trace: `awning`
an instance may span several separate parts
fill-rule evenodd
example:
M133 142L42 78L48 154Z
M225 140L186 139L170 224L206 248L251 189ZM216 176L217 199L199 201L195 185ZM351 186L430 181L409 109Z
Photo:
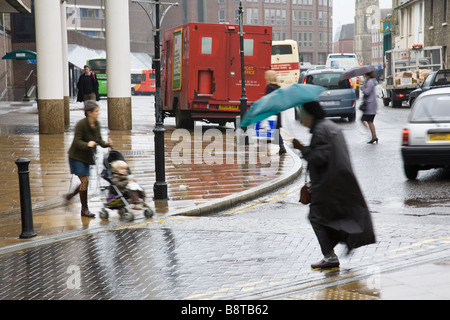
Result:
M2 60L9 60L7 59L14 60L35 60L37 57L35 52L27 50L17 50L8 53L2 57Z
M68 44L68 58L70 63L71 63L82 70L88 59L103 57L106 57L106 51L102 50L97 50L88 48L74 44ZM130 70L144 70L152 68L152 58L149 54L145 53L130 52Z
M0 0L0 13L26 13L31 14L31 9L20 0Z

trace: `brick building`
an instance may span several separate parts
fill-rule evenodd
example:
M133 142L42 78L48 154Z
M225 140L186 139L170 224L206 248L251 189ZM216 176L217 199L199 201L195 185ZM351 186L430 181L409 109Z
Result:
M34 38L34 35L30 35L27 30L30 25L34 23L30 16L31 8L31 0L23 0L20 2L2 0L0 3L2 11L0 17L0 53L2 57L7 53L16 50L26 49L35 50L35 46L27 46L30 36ZM27 61L2 60L0 64L0 99L14 99L14 92L8 92L7 88L14 86L17 80L23 86L25 79L31 70L35 69L35 65L26 63ZM24 13L23 15L29 17L19 24L13 17L19 13ZM21 72L15 77L12 70L16 68ZM13 32L18 36L15 38L11 37ZM23 96L23 90L18 94Z
M244 25L263 25L272 26L273 32L273 40L279 40L292 39L298 42L300 57L303 62L309 62L313 64L325 64L327 56L332 50L332 25L331 18L333 9L331 0L243 0L244 14ZM179 6L171 9L164 21L162 28L166 29L189 22L226 23L237 24L239 20L239 0L217 0L213 1L199 0L181 0Z
M428 0L424 2L424 14L425 18L424 29L424 46L442 46L443 50L444 68L449 68L450 54L448 47L450 43L450 26L448 25L450 22L450 4L448 0Z
M354 24L347 24L345 25L339 26L336 32L334 42L333 52L336 53L350 53L354 52Z

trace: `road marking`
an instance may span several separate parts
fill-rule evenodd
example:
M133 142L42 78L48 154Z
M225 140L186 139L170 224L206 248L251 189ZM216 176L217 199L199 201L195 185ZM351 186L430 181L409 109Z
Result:
M255 201L237 208L235 209L230 210L224 213L226 215L237 214L242 213L247 211L261 206L266 204L279 202L280 201L292 195L300 190L300 187L296 185L285 191L277 194L271 197L266 200L259 201Z

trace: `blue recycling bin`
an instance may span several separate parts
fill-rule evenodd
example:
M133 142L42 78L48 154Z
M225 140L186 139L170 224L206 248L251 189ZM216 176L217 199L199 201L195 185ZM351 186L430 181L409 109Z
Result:
M277 123L277 116L275 115L255 124L255 131L256 137L260 138L264 138L271 139L274 137L274 130L276 129Z

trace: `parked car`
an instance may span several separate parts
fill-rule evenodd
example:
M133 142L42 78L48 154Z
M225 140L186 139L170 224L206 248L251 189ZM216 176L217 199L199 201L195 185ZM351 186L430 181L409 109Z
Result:
M409 106L411 107L413 104L415 99L422 93L431 89L443 87L450 86L450 69L445 69L443 70L435 71L429 74L425 80L420 87L410 93L409 100Z
M430 90L421 94L414 103L411 109L408 117L407 124L403 130L403 138L401 150L404 166L404 170L407 178L413 180L417 178L419 170L426 170L434 168L450 167L450 87Z
M340 80L341 75L346 70L340 69L324 69L320 70L314 70L308 71L304 78L303 83L306 84L311 84L325 87L327 90L320 95L318 100L325 111L328 117L340 117L347 118L351 122L355 121L356 115L356 102L357 100L353 84L351 79Z

